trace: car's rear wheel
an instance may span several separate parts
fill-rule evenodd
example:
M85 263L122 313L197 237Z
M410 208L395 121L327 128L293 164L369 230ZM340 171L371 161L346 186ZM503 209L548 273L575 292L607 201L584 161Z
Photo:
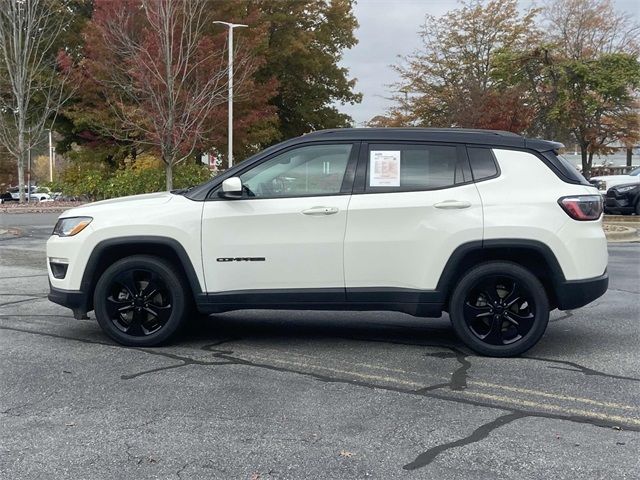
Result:
M154 256L136 255L119 260L105 270L97 282L94 294L94 308L97 320L104 332L118 343L129 346L156 346L167 342L179 329L184 323L189 309L188 288L182 276L172 264Z
M516 264L508 262L489 262L474 267L460 279L450 298L449 313L454 329L461 340L474 351L484 355L500 357L512 356L521 354L536 344L545 332L549 317L549 302L544 288L536 276L526 269Z

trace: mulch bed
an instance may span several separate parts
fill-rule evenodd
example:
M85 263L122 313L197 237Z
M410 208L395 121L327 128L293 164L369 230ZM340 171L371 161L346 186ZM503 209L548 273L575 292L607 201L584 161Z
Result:
M56 213L83 205L83 202L59 201L55 201L53 202L35 202L20 204L17 202L9 202L0 205L0 213L16 214L25 213Z

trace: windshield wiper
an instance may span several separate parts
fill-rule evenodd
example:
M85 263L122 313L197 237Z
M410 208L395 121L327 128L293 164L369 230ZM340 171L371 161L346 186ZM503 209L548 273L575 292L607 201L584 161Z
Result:
M177 195L183 195L188 192L194 188L195 188L195 185L190 186L185 188L171 190L170 193Z

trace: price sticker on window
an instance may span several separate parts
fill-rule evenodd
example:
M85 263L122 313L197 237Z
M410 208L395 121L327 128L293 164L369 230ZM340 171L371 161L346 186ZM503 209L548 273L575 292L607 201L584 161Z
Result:
M369 182L369 186L374 187L400 187L400 169L401 153L398 149L397 151L370 151Z

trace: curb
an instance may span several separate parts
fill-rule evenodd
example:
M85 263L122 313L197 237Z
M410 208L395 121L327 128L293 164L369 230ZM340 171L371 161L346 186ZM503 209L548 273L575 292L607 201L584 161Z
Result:
M0 238L17 237L21 237L23 234L23 230L19 228L13 227L8 227L4 229L0 229Z
M640 215L613 215L605 214L603 218L604 223L632 223L640 225Z
M622 231L614 231L610 232L604 231L608 242L614 243L621 242L636 242L640 241L639 230L635 228L630 227L627 225L608 223L608 225L614 226L623 229Z

